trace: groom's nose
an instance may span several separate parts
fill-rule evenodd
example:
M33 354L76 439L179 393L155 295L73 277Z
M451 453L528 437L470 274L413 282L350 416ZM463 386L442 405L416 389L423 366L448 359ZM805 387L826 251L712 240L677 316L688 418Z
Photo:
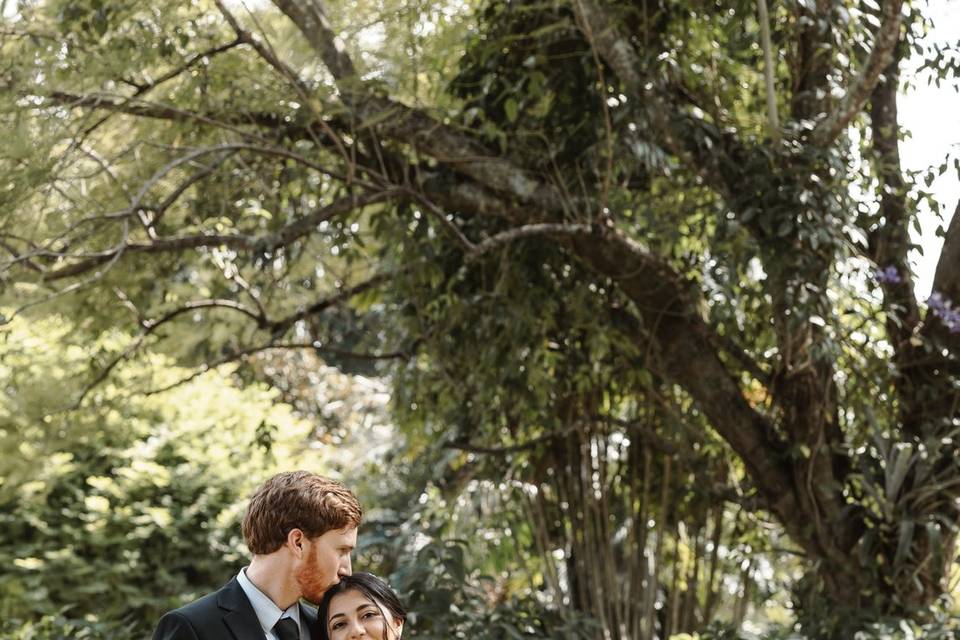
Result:
M343 560L338 568L338 576L348 576L352 575L352 568L351 559L348 555L345 560Z

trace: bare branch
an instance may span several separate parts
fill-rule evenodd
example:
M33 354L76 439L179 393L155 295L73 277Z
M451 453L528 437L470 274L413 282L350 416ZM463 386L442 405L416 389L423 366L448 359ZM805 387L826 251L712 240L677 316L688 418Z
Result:
M56 33L50 33L26 30L8 29L0 29L0 36L4 37L19 38L31 38L51 40L60 42L61 36Z
M499 455L530 450L546 442L565 437L577 429L575 425L555 432L551 432L516 444L496 446L486 446L475 444L465 440L456 440L442 446L444 448L484 455Z
M8 323L21 313L31 308L41 305L82 289L92 284L101 278L104 273L112 268L123 254L127 242L129 231L128 221L124 219L122 229L122 240L110 258L103 260L99 264L107 263L104 269L81 281L73 283L65 288L54 292L46 296L37 299L23 305L14 310L9 317L0 317L0 325Z
M121 362L127 359L138 350L146 338L162 325L185 313L214 308L223 308L236 311L254 319L259 325L266 320L256 312L232 300L217 299L190 302L167 313L158 319L145 322L142 330L127 347L104 367L100 371L94 379L84 387L71 408L75 410L80 407L83 401L91 391L105 381L116 366Z
M423 192L430 201L441 205L449 211L468 211L480 217L496 217L518 224L531 219L531 214L527 208L521 207L475 182L468 180L456 180L447 175L446 179L426 179L421 185Z
M162 392L185 383L210 370L248 355L264 350L282 348L310 348L319 353L327 353L334 356L373 360L395 359L408 357L408 353L399 351L376 354L343 350L323 346L318 340L307 343L280 343L274 342L299 320L326 310L380 284L396 274L390 273L375 276L361 283L320 300L278 321L270 321L265 315L262 306L255 310L235 301L227 299L211 299L192 301L168 312L156 319L142 322L142 330L126 348L99 371L96 377L84 387L73 405L73 409L79 408L84 400L94 388L103 383L120 363L130 358L143 344L146 338L160 327L184 314L208 309L225 309L242 314L253 320L258 328L270 330L273 338L268 343L234 352L212 363L204 364L200 369L189 376L171 385L147 392L147 396Z
M190 163L199 157L213 153L230 153L240 150L246 150L265 155L276 156L296 161L327 175L343 180L345 178L300 155L282 148L270 147L264 147L246 144L227 144L195 150L175 159L160 169L149 179L145 181L136 195L131 202L128 210L133 213L140 213L141 205L146 195L157 183L174 169L184 164Z
M322 221L396 196L394 191L379 191L365 196L348 196L316 209L274 233L264 236L253 236L234 234L204 234L185 236L160 237L148 243L124 243L120 246L100 253L86 255L83 260L47 273L43 279L51 281L73 276L89 271L106 262L114 259L122 253L166 253L206 247L223 247L245 250L272 250L289 244L312 232Z
M376 95L370 95L356 103L355 112L361 121L360 128L375 126L379 135L414 146L419 152L451 166L456 171L473 179L488 189L536 206L540 211L560 214L564 211L562 194L550 184L545 183L532 173L494 154L460 131L439 122L424 112Z
M4 240L0 240L0 247L4 248L14 258L13 263L23 263L31 270L37 272L42 273L43 269L31 261L29 257L24 257L11 245Z
M224 356L212 362L205 363L192 373L185 377L165 386L140 392L146 396L160 394L188 383L200 376L210 371L230 363L236 362L248 356L258 353L271 350L310 349L319 354L326 353L341 358L353 358L367 360L393 360L410 358L410 353L403 351L398 351L379 353L356 352L325 347L316 342L270 343L242 349Z
M200 235L167 237L159 238L149 243L126 243L116 248L93 254L84 254L82 261L45 273L44 280L53 281L85 273L109 261L117 259L122 253L163 253L203 247L224 247L242 249L252 249L256 242L253 237L233 234L206 234ZM63 257L75 257L66 255Z
M214 47L194 55L182 65L167 72L155 80L144 83L139 83L126 79L120 79L124 83L137 88L131 99L138 98L160 85L183 74L198 63L227 51L239 45L241 41L235 41ZM77 137L77 141L82 141L94 131L110 119L111 114L107 114L92 124L86 127Z
M281 337L299 321L342 303L359 294L373 289L397 276L402 270L376 274L368 279L339 291L303 307L281 319L269 323L265 326L275 338Z
M136 84L137 90L135 97L139 96L148 91L184 73L189 70L197 64L205 60L230 50L240 45L244 42L240 37L230 42L210 48L190 57L181 65L144 84Z
M559 236L591 233L592 227L586 224L542 223L536 223L516 227L495 235L478 243L472 242L448 216L449 215L422 194L407 190L406 192L424 206L428 213L438 220L438 221L457 242L465 252L468 260L473 260L490 251L520 239L538 236L549 235Z
M468 239L455 223L448 219L447 214L427 198L417 193L410 191L411 195L419 202L423 205L427 212L437 219L440 224L455 238L463 250L470 254L476 251L476 245Z
M756 360L752 357L729 335L713 333L711 337L722 351L735 359L738 364L756 380L765 386L771 385L771 374L763 369Z
M99 109L139 117L183 122L188 121L195 121L225 129L246 137L256 137L248 131L238 128L238 126L251 124L272 129L279 128L288 124L281 115L267 112L214 112L198 113L159 103L109 94L76 94L60 91L53 91L45 97L47 105L80 108Z
M474 259L490 251L520 239L544 235L563 236L577 236L590 235L594 229L588 224L537 223L516 227L493 236L477 244L468 255L468 259Z
M373 204L387 201L398 197L405 192L394 189L386 189L365 195L351 194L340 199L329 205L316 209L261 240L260 244L265 250L269 251L279 247L286 246L292 242L313 232L321 223L341 214L360 209Z
M109 177L111 182L128 198L129 194L124 184L117 176L113 167L108 160L101 155L95 150L90 148L84 144L77 145L83 154L92 159L102 170L94 175L104 173Z
M155 207L150 207L153 215L149 223L152 228L156 228L168 210L180 197L185 192L192 186L206 178L214 172L234 152L228 151L223 154L213 163L196 172L186 179L159 204Z
M282 61L250 31L243 29L239 22L221 0L213 0L218 8L237 35L237 41L249 45L271 66L275 69L286 79L292 82L303 97L309 96L312 92L295 71L288 65Z

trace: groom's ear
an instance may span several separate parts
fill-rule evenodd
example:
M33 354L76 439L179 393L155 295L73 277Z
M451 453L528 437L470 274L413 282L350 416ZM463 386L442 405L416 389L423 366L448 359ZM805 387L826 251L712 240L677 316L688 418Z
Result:
M291 551L299 558L303 552L303 545L305 537L303 531L298 528L293 528L288 533L286 542Z

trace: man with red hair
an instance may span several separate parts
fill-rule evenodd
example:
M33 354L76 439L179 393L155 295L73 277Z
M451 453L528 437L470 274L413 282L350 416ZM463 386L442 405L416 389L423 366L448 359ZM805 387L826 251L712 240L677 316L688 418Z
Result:
M318 604L326 590L338 583L341 576L351 575L351 553L356 545L357 529L362 518L362 509L354 495L339 483L309 472L296 471L277 474L265 482L252 496L243 521L243 536L252 556L250 564L221 589L164 615L158 623L152 640L311 640L316 614L311 608L299 605L301 597Z

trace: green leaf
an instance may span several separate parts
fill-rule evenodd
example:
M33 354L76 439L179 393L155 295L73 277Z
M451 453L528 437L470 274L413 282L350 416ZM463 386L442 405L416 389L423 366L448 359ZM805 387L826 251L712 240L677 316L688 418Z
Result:
M516 121L518 116L518 106L517 101L512 98L507 98L504 104L504 108L508 121L512 123Z

